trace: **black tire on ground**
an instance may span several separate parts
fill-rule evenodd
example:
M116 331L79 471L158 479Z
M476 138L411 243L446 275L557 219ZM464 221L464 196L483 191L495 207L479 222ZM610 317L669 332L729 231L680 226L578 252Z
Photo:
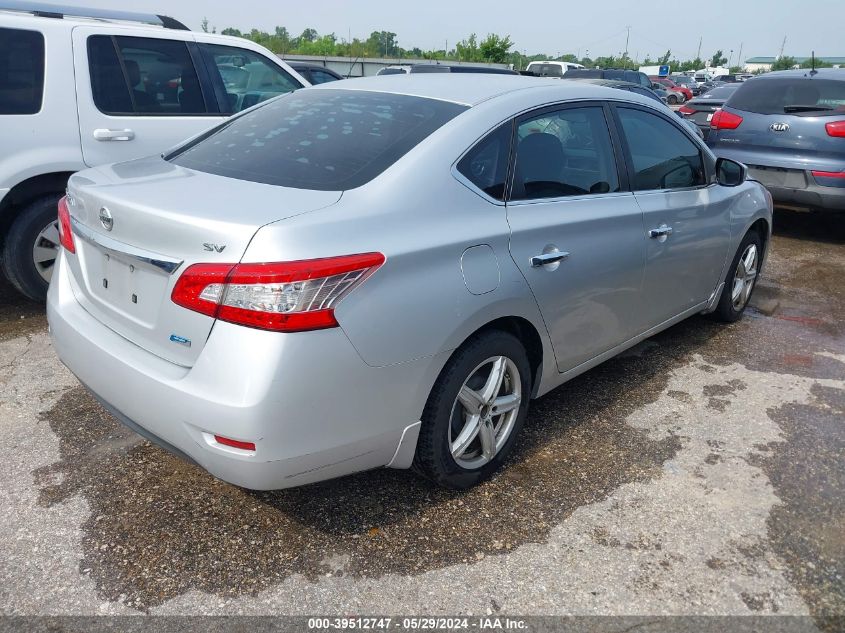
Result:
M669 104L674 105L678 104L678 97L672 94L671 94L667 96L667 101Z
M489 330L473 337L454 353L445 366L432 389L422 416L422 423L413 464L413 470L440 485L455 489L469 488L488 478L501 466L512 450L527 414L531 391L531 368L524 346L515 336L501 330ZM519 373L522 399L511 431L504 444L490 461L478 468L470 469L460 466L452 455L449 438L450 427L453 423L453 411L459 391L475 369L486 360L496 356L505 356L513 362Z
M761 239L757 231L752 229L744 237L732 261L725 279L725 284L718 304L715 310L711 315L716 320L728 323L735 322L741 318L750 298L759 276L763 253ZM756 274L752 282L751 289L743 303L738 307L734 304L733 295L734 282L741 258L752 244L756 249Z
M38 271L33 256L33 248L38 237L47 226L56 220L58 201L63 194L56 193L38 199L23 208L13 223L5 241L5 246L2 254L4 270L7 278L19 291L32 300L42 302L46 299L48 284Z

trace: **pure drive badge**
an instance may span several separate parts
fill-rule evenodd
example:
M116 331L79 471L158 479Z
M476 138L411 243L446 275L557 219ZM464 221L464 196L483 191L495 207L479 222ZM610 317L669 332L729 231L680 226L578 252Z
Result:
M170 334L170 341L187 347L191 347L191 340L184 337L179 336L175 334Z

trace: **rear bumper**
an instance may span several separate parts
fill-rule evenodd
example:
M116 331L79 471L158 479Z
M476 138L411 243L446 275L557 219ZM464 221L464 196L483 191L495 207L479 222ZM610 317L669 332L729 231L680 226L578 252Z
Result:
M439 366L431 357L382 369L366 366L340 328L297 334L270 333L224 323L216 324L196 363L190 369L169 363L131 343L94 319L75 299L62 252L56 265L48 297L47 310L54 346L61 360L119 420L154 442L194 462L222 480L251 489L276 489L290 487L388 465L408 468L417 436L419 417ZM214 435L256 443L255 452L226 447L214 441Z

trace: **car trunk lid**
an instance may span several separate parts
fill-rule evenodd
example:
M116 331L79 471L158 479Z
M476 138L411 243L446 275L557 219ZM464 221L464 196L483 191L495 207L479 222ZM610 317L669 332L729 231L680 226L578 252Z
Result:
M157 356L186 367L192 365L200 353L214 323L214 318L181 308L171 301L171 292L180 274L194 263L238 263L256 231L263 225L333 204L342 196L339 192L302 190L256 183L202 173L173 165L157 157L85 171L72 177L69 186L69 205L77 253L68 257L74 291L81 305L95 318L120 335Z

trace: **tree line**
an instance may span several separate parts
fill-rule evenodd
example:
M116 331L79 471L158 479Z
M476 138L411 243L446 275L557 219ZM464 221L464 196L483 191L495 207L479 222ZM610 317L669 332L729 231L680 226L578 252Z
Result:
M514 43L508 35L489 34L481 39L474 33L449 48L433 49L409 48L400 46L396 33L388 31L373 31L367 39L353 38L349 40L339 38L335 33L319 34L314 28L307 28L299 35L291 34L285 26L277 26L272 33L255 29L245 32L229 27L222 30L221 34L247 38L280 55L295 54L328 57L413 59L510 64L520 71L532 61L552 60L579 63L587 67L636 69L642 66L669 65L674 73L701 69L706 66L721 67L729 62L720 49L707 59L678 60L669 49L662 55L653 59L648 55L640 61L625 54L593 57L579 57L571 53L555 56L537 53L531 55L514 50ZM781 57L772 70L791 68L798 64L792 57ZM205 17L202 22L202 31L216 33L216 27L210 27ZM731 67L731 72L742 72L741 65ZM817 61L816 67L830 66ZM801 66L810 67L809 60Z

